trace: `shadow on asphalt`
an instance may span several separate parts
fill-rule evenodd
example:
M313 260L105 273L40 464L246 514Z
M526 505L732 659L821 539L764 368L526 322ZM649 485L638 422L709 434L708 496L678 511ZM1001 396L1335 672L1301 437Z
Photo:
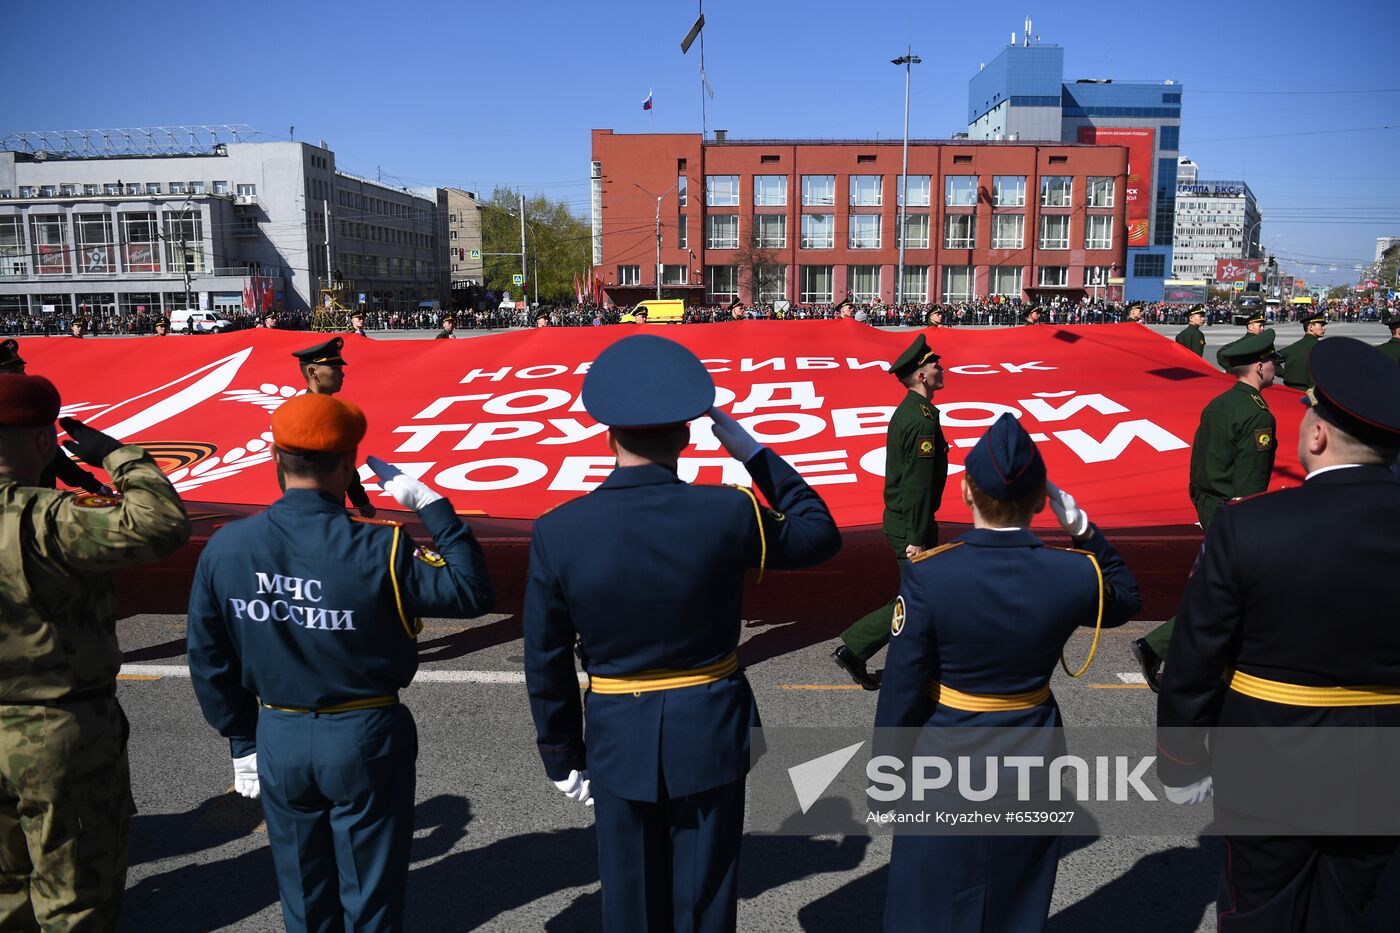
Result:
M185 656L187 644L185 637L181 637L170 641L138 649L134 649L123 653L122 658L123 662L138 662L164 659Z
M509 616L503 619L480 626L473 627L450 635L419 641L418 654L420 663L438 662L456 659L471 653L513 641L521 637L521 623L518 616Z

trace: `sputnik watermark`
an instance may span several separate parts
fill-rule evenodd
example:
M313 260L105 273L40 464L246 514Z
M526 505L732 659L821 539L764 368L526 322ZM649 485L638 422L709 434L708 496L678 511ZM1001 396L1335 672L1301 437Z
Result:
M1136 800L1155 802L1158 798L1142 779L1157 757L1099 756L1088 759L1067 754L1048 760L1043 756L1015 755L982 757L980 767L971 756L959 756L952 760L939 756L913 756L908 762L891 754L873 757L866 766L867 796L876 802L924 801L930 792L955 792L960 799L978 803L1009 797L1002 792L1004 772L1015 771L1015 801L1024 802L1043 799L1055 802L1067 799L1079 803L1112 801L1121 803Z

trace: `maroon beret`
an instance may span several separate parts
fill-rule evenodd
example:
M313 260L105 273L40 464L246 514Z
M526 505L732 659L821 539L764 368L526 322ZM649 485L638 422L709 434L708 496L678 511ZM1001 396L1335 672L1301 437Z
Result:
M60 395L51 382L42 376L6 373L0 375L0 427L39 427L53 424L58 415L60 407Z

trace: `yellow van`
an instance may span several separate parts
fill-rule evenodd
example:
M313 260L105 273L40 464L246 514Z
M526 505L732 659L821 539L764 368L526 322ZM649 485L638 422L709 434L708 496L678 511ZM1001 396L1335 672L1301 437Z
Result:
M684 323L685 305L683 299L651 299L640 302L632 311L633 316L645 309L648 324L659 324Z

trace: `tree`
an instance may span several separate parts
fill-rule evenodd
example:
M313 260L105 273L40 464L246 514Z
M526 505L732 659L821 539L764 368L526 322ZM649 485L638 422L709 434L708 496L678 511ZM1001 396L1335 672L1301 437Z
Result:
M537 295L541 302L573 300L574 296L573 276L587 273L591 266L591 229L589 223L571 214L566 203L539 194L525 199L527 266L524 272L531 300ZM508 291L516 298L522 289L512 285L512 276L522 273L519 260L520 242L519 194L509 188L497 187L482 205L482 238L485 287L496 292ZM533 281L537 268L539 281Z
M771 300L772 294L784 298L785 267L775 252L758 245L756 228L746 236L741 236L738 247L733 254L733 265L737 268L740 290L749 294L749 304L757 304L765 300Z

